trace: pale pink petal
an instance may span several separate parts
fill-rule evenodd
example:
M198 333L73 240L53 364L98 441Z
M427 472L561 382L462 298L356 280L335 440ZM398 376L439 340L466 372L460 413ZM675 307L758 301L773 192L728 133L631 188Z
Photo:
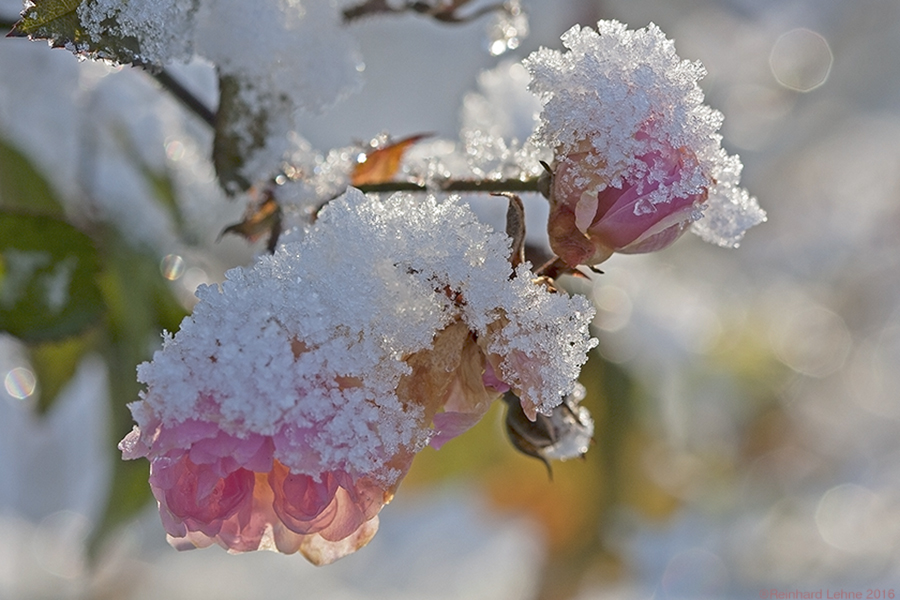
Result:
M499 393L504 393L510 390L510 385L498 377L493 366L489 360L484 360L484 372L482 378L483 384L487 387Z
M134 426L131 432L124 437L118 444L118 448L122 453L123 459L129 460L147 456L149 449L148 445L142 440L140 427Z
M347 489L340 487L336 490L333 502L336 507L335 516L328 525L317 532L325 540L337 542L350 536L362 526L367 520L363 510L353 499Z
M472 427L480 420L483 415L478 413L443 412L435 415L434 420L434 425L435 433L429 441L429 445L435 449L439 449L447 442L468 430Z
M169 457L165 460L158 459L151 462L150 485L159 504L160 513L167 532L174 537L183 537L186 531L197 531L211 537L218 534L224 521L241 511L248 516L252 506L254 474L244 469L240 469L223 478L212 475L207 467L193 464L185 454L177 458Z
M329 474L321 475L322 481L318 482L308 475L292 474L278 463L269 475L269 484L274 492L273 508L283 524L296 533L305 534L315 533L325 528L335 519L339 508L334 496L338 488L336 480Z
M378 530L378 517L376 516L361 525L353 534L339 541L329 541L317 535L305 536L298 550L312 563L319 566L330 564L339 559L358 550L370 542Z
M219 430L214 437L208 437L198 440L191 445L189 453L192 463L209 465L222 477L240 467L257 472L268 472L271 468L272 463L273 445L271 439L263 436L254 434L242 439L225 433Z
M576 228L582 233L586 233L595 220L599 206L598 193L591 191L586 191L581 194L576 202L574 209L575 221Z
M697 215L697 208L706 198L706 190L701 193L674 195L664 191L680 182L685 172L693 172L696 166L687 149L665 148L636 157L645 167L645 174L626 174L620 186L607 186L600 192L595 191L599 177L592 172L591 152L577 152L559 158L554 175L548 228L552 248L568 264L595 264L604 260L613 252L633 253L650 252L665 248L677 239ZM664 173L660 179L651 179L649 173ZM641 131L637 137L647 139L648 135ZM659 193L665 193L669 196L660 201ZM691 163L688 169L685 161Z

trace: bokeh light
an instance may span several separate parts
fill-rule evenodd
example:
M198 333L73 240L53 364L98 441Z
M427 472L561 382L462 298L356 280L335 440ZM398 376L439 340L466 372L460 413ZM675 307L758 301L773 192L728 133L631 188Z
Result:
M185 157L186 149L184 144L179 140L169 140L165 145L166 155L169 160L176 162L181 160Z
M191 294L194 294L198 286L212 283L206 271L198 267L192 267L186 271L182 280L182 285L185 290Z
M185 271L185 261L180 255L174 254L168 254L160 261L160 272L165 278L171 281L175 281L182 277Z
M828 490L822 497L816 510L815 519L818 530L824 541L838 549L853 553L884 554L890 551L897 542L898 524L888 513L888 508L884 498L870 489L854 484L847 483L836 486Z
M631 299L626 291L616 285L603 285L596 288L593 295L597 314L595 321L596 326L602 330L612 332L620 330L627 325L630 319L633 306Z
M85 516L71 510L62 510L48 515L40 522L33 534L32 549L37 563L48 573L64 579L74 579L83 576L86 564L85 542L90 532L91 524Z
M32 371L24 367L15 367L8 372L4 379L5 388L8 394L14 398L22 400L31 396L35 392L37 381L35 376Z
M773 347L779 359L796 372L815 377L824 377L837 371L843 366L851 347L851 337L844 321L838 314L822 306L810 305L811 306L789 309L777 316L778 323L772 331Z
M770 65L774 78L784 87L801 92L809 92L822 86L828 78L832 67L834 58L827 40L817 32L803 28L797 28L782 34L773 46L770 56Z

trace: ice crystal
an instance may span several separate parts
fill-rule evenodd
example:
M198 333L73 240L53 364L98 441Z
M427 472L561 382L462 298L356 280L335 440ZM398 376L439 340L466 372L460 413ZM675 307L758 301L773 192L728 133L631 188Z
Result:
M77 15L85 32L95 43L110 35L123 40L131 38L138 42L139 52L135 59L141 62L158 65L175 60L185 60L190 57L192 49L192 30L195 24L193 18L197 5L197 0L164 0L146 1L96 0L78 4Z
M470 168L475 175L489 179L538 177L543 171L539 160L552 160L545 148L536 145L532 138L541 108L541 102L528 89L529 75L520 62L505 61L492 70L482 72L478 78L478 91L467 94L463 102L461 137L465 155Z
M496 11L495 15L488 27L488 50L494 56L498 56L508 51L518 48L522 41L529 33L529 26L527 14L522 10L520 0L507 0L501 10Z

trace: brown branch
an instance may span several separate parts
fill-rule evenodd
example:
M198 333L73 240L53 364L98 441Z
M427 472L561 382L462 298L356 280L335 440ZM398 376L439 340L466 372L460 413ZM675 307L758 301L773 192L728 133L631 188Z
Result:
M208 107L195 95L165 70L154 66L135 63L135 66L142 67L168 92L192 112L211 127L215 128L215 112ZM11 35L14 28L19 21L18 19L13 20L5 16L0 16L0 33L7 32L7 36Z
M449 24L461 24L470 22L488 13L507 9L503 3L492 4L481 8L468 15L459 14L459 9L468 4L471 0L457 0L444 4L440 2L433 4L419 0L410 0L403 4L396 6L389 5L387 0L367 0L359 4L348 8L343 11L344 21L349 23L362 18L380 14L393 14L410 13L417 14L432 18L439 22Z
M364 193L387 193L400 191L419 192L434 191L457 192L494 193L501 194L507 192L539 192L539 178L522 180L518 179L484 180L456 180L450 179L433 186L406 181L390 182L357 186Z
M200 100L200 99L177 80L168 72L165 69L157 71L148 70L147 72L168 92L185 106L189 110L214 129L216 125L216 113Z

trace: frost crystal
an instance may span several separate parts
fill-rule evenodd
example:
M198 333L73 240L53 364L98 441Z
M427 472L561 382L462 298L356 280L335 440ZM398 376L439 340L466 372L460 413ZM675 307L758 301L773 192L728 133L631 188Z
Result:
M161 64L175 60L187 60L192 52L191 31L194 25L193 15L197 7L197 0L162 0L146 1L97 0L80 3L77 9L78 19L86 34L96 43L106 36L112 36L123 41L132 38L138 42L139 52L134 58L138 61L150 64Z
M518 48L522 40L528 36L529 32L528 16L522 10L520 0L507 0L501 10L496 11L493 21L488 25L488 50L494 56L499 56L507 51Z
M672 44L655 24L633 32L616 21L600 21L596 30L575 26L561 37L568 53L543 48L532 54L524 63L533 76L531 87L545 103L537 136L540 141L555 150L560 164L573 157L582 162L575 174L570 173L569 192L583 194L601 194L610 187L626 191L632 187L643 201L631 204L634 216L654 212L676 199L692 200L698 210L686 211L688 207L678 208L685 213L684 225L701 217L703 208L708 215L693 227L704 239L725 246L736 246L747 228L765 220L765 214L745 191L737 189L741 165L737 156L728 156L720 146L722 115L703 103L703 94L697 83L706 73L699 63L679 59ZM576 206L578 229L587 234L596 206ZM673 230L665 236L670 243L675 238ZM659 249L659 240L654 240L653 249Z
M240 83L240 101L255 114L264 118L266 131L264 148L256 148L259 125L250 116L235 123L244 146L254 150L241 154L244 161L241 172L247 180L254 181L269 174L276 169L289 146L287 132L295 129L296 112L319 113L361 88L363 65L352 36L341 26L334 3L324 0L271 0L249 3L244 0L202 0L197 14L194 46L197 54L213 62L221 76L231 77Z
M126 457L151 459L151 481L165 526L177 548L217 543L237 552L271 547L287 553L299 550L314 562L329 562L364 545L375 531L377 511L389 500L416 452L431 440L436 446L473 425L502 393L511 389L520 397L524 414L549 413L572 391L588 350L596 343L587 332L594 310L585 298L550 292L523 264L513 273L508 261L509 239L477 221L470 209L456 202L398 194L381 202L352 189L326 207L304 237L259 260L252 268L230 270L221 289L207 286L198 290L199 304L174 337L167 335L163 349L139 368L139 379L148 386L142 401L130 406L139 427L120 444ZM341 518L324 524L326 508L332 503ZM213 504L197 490L219 490Z
M318 113L361 87L360 72L362 65L352 37L341 27L334 3L327 0L271 0L249 3L244 0L202 0L196 18L195 45L198 54L214 62L222 73L236 76L253 84L256 89L264 90L274 98L287 97L294 108Z
M529 74L519 62L505 61L492 70L482 72L478 78L479 93L473 92L466 95L463 102L461 137L469 167L475 175L489 179L538 177L543 171L540 160L552 160L544 147L535 144L532 137L541 108L540 101L528 90Z

